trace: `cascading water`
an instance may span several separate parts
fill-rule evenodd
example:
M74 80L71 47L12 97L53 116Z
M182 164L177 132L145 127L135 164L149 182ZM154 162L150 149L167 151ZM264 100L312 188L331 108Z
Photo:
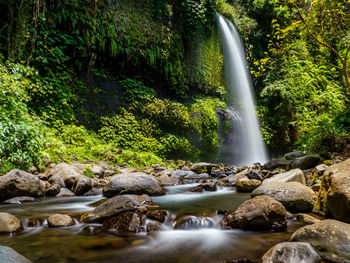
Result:
M253 93L253 87L247 66L245 52L238 33L234 26L231 22L224 19L217 13L218 25L223 37L224 60L225 66L225 75L228 87L228 108L226 114L233 122L233 130L232 135L234 138L224 143L224 149L220 155L227 161L227 157L230 156L230 162L236 165L249 165L258 162L263 163L267 161L267 154L265 146L261 136L259 124L255 111L255 101Z

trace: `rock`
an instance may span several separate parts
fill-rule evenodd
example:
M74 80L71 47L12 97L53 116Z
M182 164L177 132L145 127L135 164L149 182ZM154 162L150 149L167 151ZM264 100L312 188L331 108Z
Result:
M104 228L101 226L97 226L93 225L95 226L87 226L83 228L83 230L85 233L94 234L99 234L103 232L104 232Z
M136 168L122 168L124 169L120 169L120 173L134 173L138 172L138 169Z
M281 168L287 170L288 170L290 165L292 162L291 160L277 159L272 159L272 160L266 163L262 166L262 169L271 170L278 169L276 168Z
M284 173L280 173L275 175L270 178L264 180L263 183L272 182L299 182L303 184L304 185L306 184L305 177L303 171L299 169L293 169L289 171Z
M288 211L293 212L311 212L315 202L314 200L315 194L312 189L298 182L267 182L269 183L264 183L252 192L251 196L253 197L261 195L267 195L282 203Z
M84 175L82 176L81 176L76 180L74 185L72 189L73 189L73 192L77 195L82 195L92 189L92 180L88 177Z
M186 215L181 217L174 222L173 227L176 229L182 229L186 230L193 229L212 228L214 227L214 222L211 218L207 217L198 217L190 215Z
M65 186L60 185L62 186L60 187L66 187L70 189L71 189L75 182L80 177L81 173L79 171L82 169L73 165L70 165L66 163L61 163L57 165L50 171L50 172L49 176L55 178L55 183L57 183L57 178L61 178L65 184Z
M27 223L27 226L30 227L39 227L43 225L44 223L43 219L34 218L30 218Z
M0 258L1 262L12 263L31 263L31 261L15 251L11 248L6 246L0 246ZM3 260L5 261L2 261Z
M149 232L160 231L161 227L161 223L160 223L156 221L152 221L152 222L147 223L146 227L146 231Z
M308 225L316 223L322 221L310 215L306 214L297 214L296 217L297 219L300 223Z
M199 174L202 173L210 173L213 167L213 165L209 163L201 162L199 163L193 164L191 168L192 171Z
M235 186L238 180L242 178L247 178L246 171L244 171L237 174L228 176L219 180L217 183L218 186Z
M45 190L45 186L40 180L40 179L33 175L24 171L18 169L14 169L2 176L0 176L0 202L4 201L11 198L21 196L40 197L44 195Z
M237 190L241 192L251 192L261 185L262 183L260 180L244 178L242 178L237 181L236 186Z
M166 210L149 210L146 214L146 216L147 218L155 220L162 223L165 221L167 214Z
M93 164L90 169L92 173L96 176L99 176L100 177L104 175L104 171L102 167L98 165L94 164Z
M211 191L216 191L217 189L217 188L215 183L204 183L200 185L191 189L190 191L193 192Z
M290 166L292 169L297 168L304 170L309 169L314 167L319 163L321 162L321 159L319 155L313 154L309 154L311 155L306 155L302 157L296 158L298 159L293 160Z
M284 157L287 160L293 160L297 158L302 157L303 153L304 152L298 151L294 152L290 152L285 154Z
M194 179L206 179L210 178L210 175L206 173L203 173L199 174L194 174L190 176L192 177L185 176L183 179L189 180Z
M17 232L23 230L21 223L18 218L8 213L0 212L0 232Z
M312 185L311 188L314 192L319 192L321 187L321 184L319 183Z
M181 181L178 179L174 177L169 177L168 175L164 174L160 175L160 176L156 178L159 182L161 186L169 186L181 184Z
M61 188L60 191L56 196L57 197L71 197L76 195L68 189L66 188Z
M314 209L315 212L328 216L332 215L336 219L349 223L350 223L350 180L350 158L345 161L331 166L326 169L322 178L321 187L318 193L317 198Z
M48 219L48 225L51 227L65 227L69 226L74 225L74 221L69 215L59 214L52 214Z
M102 188L95 188L83 194L83 196L91 196L102 195Z
M132 197L138 200L142 205L147 206L154 206L154 204L152 200L147 194L142 194L144 195L132 195Z
M66 188L66 186L64 182L63 178L62 178L58 176L53 176L49 178L48 182L52 185L59 185L59 187Z
M151 174L155 171L153 167L144 167L143 170L144 173Z
M110 181L103 189L103 195L107 197L112 197L116 195L129 194L134 194L139 195L137 194L158 195L164 195L165 191L161 187L159 183L153 176L144 173L138 172L139 173L134 172L136 173L118 174L113 176Z
M93 222L102 222L106 219L113 217L124 212L131 211L136 211L141 205L141 203L134 197L130 195L123 195L119 196L116 196L106 201L100 205L95 208L92 212L84 217L84 222L90 223Z
M244 175L246 175L248 179L253 179L262 181L263 179L263 178L259 172L257 170L253 169L249 171Z
M223 224L225 229L240 228L246 230L252 230L256 231L269 230L281 231L286 229L287 225L286 216L286 210L282 204L269 196L263 195L255 197L244 202L233 212L226 214L223 220Z
M314 249L318 252L320 256L332 262L343 263L350 263L350 225L339 221L333 220L323 220L314 224L303 227L298 230L292 235L291 240L292 241L306 242L312 245Z
M197 174L191 171L181 170L178 170L174 171L171 175L171 177L178 178L178 179L189 178L196 177L197 175Z
M121 233L125 233L132 232L136 233L139 232L143 232L146 230L145 226L146 216L138 212L128 211L127 211L107 220L103 223L103 227L107 230L112 232Z
M267 251L262 258L262 263L318 263L322 261L320 257L310 244L303 242L283 242L276 245Z
M20 196L22 197L17 197L10 199L7 200L2 203L6 204L19 204L27 202L34 202L35 200L35 198L26 196Z
M312 170L309 181L310 185L314 184L316 180L320 179L323 175L323 174L328 166L324 164L319 164L321 165L318 165Z
M61 187L60 185L56 183L56 184L51 185L46 192L45 195L50 196L55 196L60 193Z

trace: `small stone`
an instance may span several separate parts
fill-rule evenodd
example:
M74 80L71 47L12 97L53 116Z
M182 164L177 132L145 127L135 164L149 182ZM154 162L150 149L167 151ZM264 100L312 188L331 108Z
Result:
M17 232L23 230L21 223L18 218L8 213L0 212L0 232Z
M237 180L236 187L238 191L243 192L251 192L261 185L262 183L260 180L244 178L240 178L242 179Z
M70 216L62 214L52 214L48 219L48 225L51 227L65 227L69 226L74 225L74 221Z

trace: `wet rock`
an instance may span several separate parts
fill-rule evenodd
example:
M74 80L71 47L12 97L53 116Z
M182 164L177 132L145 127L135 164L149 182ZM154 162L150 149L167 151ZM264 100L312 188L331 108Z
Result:
M313 168L309 179L309 184L311 185L315 183L315 181L320 179L323 175L328 166L324 164L319 164L321 165L317 165L314 169Z
M276 245L267 251L262 258L263 263L317 263L321 262L321 258L310 244L303 242L283 242Z
M23 230L21 223L18 218L8 213L0 212L0 232L17 232Z
M62 178L58 176L53 176L49 178L48 182L52 185L59 185L59 187L66 188L66 186L64 182L63 178Z
M40 179L33 175L24 171L18 169L14 169L6 174L0 177L0 202L10 199L14 197L22 196L39 197L44 195L45 190L45 186L40 180Z
M82 195L84 196L93 196L102 195L102 188L96 188L92 189L87 192Z
M287 160L293 160L295 159L303 156L303 152L299 151L295 151L297 152L290 152L285 154L284 157Z
M22 197L17 197L10 199L7 200L2 203L6 204L21 204L27 202L34 202L35 200L35 198L26 196L20 196Z
M287 228L286 215L286 210L282 204L269 196L262 195L255 197L244 202L233 212L226 214L223 220L223 224L225 229L240 228L246 230L260 231L264 230L268 230L281 231Z
M146 214L146 216L147 218L155 220L162 223L164 222L167 216L167 214L166 210L149 210Z
M140 232L144 232L146 229L145 225L146 217L146 216L138 212L128 211L127 211L107 220L103 223L103 227L107 230L113 232L120 233L124 233L133 232L135 233Z
M350 263L350 225L339 221L333 220L323 220L314 224L303 227L298 230L292 235L291 240L292 241L306 242L312 245L314 249L318 252L320 256L332 262L343 263Z
M296 216L297 220L303 224L309 225L312 224L320 222L321 220L318 219L310 215L306 214L297 214Z
M138 200L142 205L147 206L153 206L154 204L151 198L146 194L142 194L144 195L132 195L132 197Z
M56 196L57 197L71 197L76 195L68 189L66 188L61 188L60 191Z
M163 195L166 193L161 187L158 181L152 176L144 173L139 172L137 173L118 174L113 176L108 184L103 188L103 192L104 196L108 197L112 197L116 195L129 194L134 194Z
M80 170L84 168L75 167L74 164L70 165L66 163L61 163L57 165L52 169L51 169L49 174L50 176L49 183L51 178L51 177L55 178L55 183L57 183L56 178L61 178L65 184L65 188L66 187L70 189L71 189L75 182L79 178L81 174ZM64 186L61 185L61 187L64 187Z
M197 174L191 171L183 170L178 170L174 171L171 175L171 177L178 178L178 179L189 178L196 177L197 175Z
M51 227L65 227L69 226L74 225L74 221L69 215L59 214L52 214L48 219L48 225Z
M51 185L47 190L45 193L45 195L50 196L55 196L60 193L61 187L59 184L55 183L56 184Z
M102 222L106 219L110 218L127 211L136 211L141 205L141 203L137 199L130 195L122 195L120 196L116 196L106 201L100 205L95 208L92 212L84 217L84 222L90 223L93 222Z
M279 168L283 169L288 170L290 165L292 162L291 160L277 159L272 159L272 160L266 163L262 166L262 169L271 170L273 170Z
M304 170L309 169L314 167L321 162L321 159L319 155L313 154L309 154L311 155L306 155L302 157L296 158L298 159L293 160L290 166L292 169L297 168Z
M83 228L83 230L85 233L94 234L99 234L103 232L104 232L105 229L101 226L87 226Z
M315 192L319 192L321 187L321 183L318 183L313 185L312 184L311 189Z
M27 225L29 227L39 227L43 225L44 223L43 219L33 218L32 218L28 220Z
M311 212L315 202L314 200L315 194L312 189L298 182L267 182L269 183L264 183L252 192L251 196L253 197L261 195L267 195L282 203L288 211L293 212Z
M0 246L0 260L6 260L0 262L13 263L31 263L31 261L15 251L11 248L6 246Z
M246 175L248 179L253 179L262 181L263 179L263 178L260 173L256 170L254 169L252 169L248 171L245 175Z
M101 177L104 175L104 170L101 166L94 164L93 164L90 169L92 173L96 176Z
M201 162L199 163L193 164L191 168L192 171L199 174L204 173L210 173L213 167L213 165L209 163Z
M192 229L211 228L215 227L214 226L214 222L211 218L207 217L198 217L190 215L184 215L186 216L182 216L175 221L173 225L174 228L177 229L182 229L187 230Z
M251 192L261 185L262 182L260 180L244 178L242 178L237 181L236 186L237 190L241 192Z
M350 181L350 158L345 161L328 167L325 171L322 179L320 191L318 192L317 199L315 204L314 211L328 216L331 215L336 219L350 223Z
M91 178L88 177L84 175L82 176L81 176L76 180L72 189L73 189L73 192L77 195L82 195L87 192L91 190L92 188L92 182Z
M158 221L155 221L147 223L146 227L146 231L149 232L151 232L160 231L161 227L161 223L157 222Z
M247 178L246 173L246 171L244 171L237 174L228 176L219 180L217 183L218 186L236 186L236 184L238 180L243 178Z
M161 186L169 186L181 184L181 181L178 179L174 177L169 177L168 175L164 174L160 175L160 176L156 178L159 182Z
M190 191L193 192L211 191L216 191L217 189L217 188L215 183L204 183L200 185L191 189Z
M271 178L265 179L263 183L274 182L299 182L303 184L304 185L306 184L305 177L303 171L299 169L293 169L289 171L284 173L280 173L273 176Z

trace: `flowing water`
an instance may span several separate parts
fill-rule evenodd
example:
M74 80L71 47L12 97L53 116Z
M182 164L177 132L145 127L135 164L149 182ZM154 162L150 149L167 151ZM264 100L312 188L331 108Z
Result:
M247 66L245 52L237 30L231 22L222 18L218 13L217 15L218 24L223 38L223 45L225 69L225 77L227 81L228 101L228 113L233 116L234 125L232 135L236 138L224 143L224 147L221 156L224 162L232 163L236 165L250 165L256 162L264 163L268 160L265 146L262 139L258 119L255 110L255 105L254 92L249 71ZM230 160L226 160L229 156Z
M192 262L231 262L238 259L258 260L270 247L279 242L288 240L291 234L300 225L291 221L287 231L279 233L267 232L253 232L238 230L220 230L220 217L215 211L222 209L234 210L245 200L249 198L249 194L237 193L234 188L228 188L220 189L214 192L205 192L197 193L187 191L198 184L191 184L178 186L167 187L167 195L151 198L162 208L168 210L168 216L166 221L158 232L132 234L120 236L100 231L91 234L90 228L100 229L100 224L82 224L77 221L75 226L63 228L48 228L46 218L53 213L67 213L78 219L84 213L90 211L94 208L92 204L102 199L103 196L54 198L43 199L38 202L19 205L0 205L0 212L7 212L19 217L25 228L23 232L12 235L4 234L0 235L0 244L11 247L36 263L56 263L75 262L79 263L138 262L177 262L181 263ZM173 230L173 222L178 216L184 214L204 215L211 218L215 225L203 224L200 229L192 230ZM29 227L30 222L43 221L43 225L38 227Z

